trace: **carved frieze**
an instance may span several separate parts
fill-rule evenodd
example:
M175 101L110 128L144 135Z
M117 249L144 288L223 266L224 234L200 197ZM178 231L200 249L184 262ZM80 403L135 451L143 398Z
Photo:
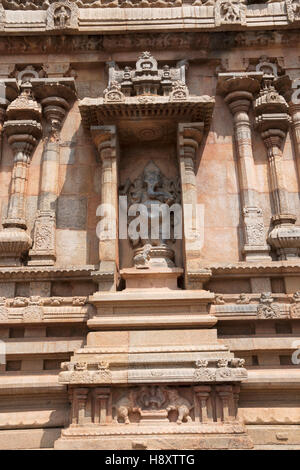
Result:
M236 358L232 359L222 358L215 362L210 363L210 362L206 360L197 360L195 363L194 382L221 382L225 380L235 380L239 379L241 380L247 377L247 371L244 367L245 361L242 359Z
M45 298L38 296L33 296L29 297L16 297L13 299L0 298L0 322L6 323L25 322L23 323L61 321L63 322L71 320L88 318L89 310L93 307L86 305L86 297L62 298L55 297L51 298Z
M80 35L56 35L52 36L42 35L17 37L19 36L10 36L0 37L0 52L7 54L16 54L20 53L24 54L43 53L61 53L67 50L70 52L80 52L105 50L110 51L132 51L150 49L154 50L159 49L168 50L172 49L181 50L200 48L204 57L208 56L211 49L229 50L242 47L244 48L263 47L278 45L290 46L299 44L300 40L300 32L296 30L291 31L286 30L282 31L251 31L233 32L229 31L225 33L221 32L215 32L212 38L210 33L196 32L186 32L158 33L154 34L150 33L136 33L117 35L88 35L84 34Z
M182 6L182 0L71 0L78 8L113 8L117 7L126 8L143 8L156 7L161 8L163 7ZM3 0L4 7L8 10L47 10L51 4L51 0Z
M112 381L112 377L111 372L109 368L109 363L105 361L99 361L101 362L94 363L78 362L74 363L70 362L61 364L62 371L59 376L59 381L63 383L76 384L110 384Z

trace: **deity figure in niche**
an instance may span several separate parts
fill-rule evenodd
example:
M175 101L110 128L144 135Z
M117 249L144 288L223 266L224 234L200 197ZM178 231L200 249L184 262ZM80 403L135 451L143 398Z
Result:
M66 27L69 23L70 17L70 10L66 11L68 10L63 6L62 6L56 10L54 15L54 19L55 25L56 26L62 29Z
M128 234L134 250L133 264L137 268L164 267L174 267L174 251L169 247L174 241L174 213L177 223L181 223L180 190L180 183L178 178L173 180L168 178L163 175L157 165L150 161L144 169L143 173L133 181L127 180L120 193L127 196L129 221Z

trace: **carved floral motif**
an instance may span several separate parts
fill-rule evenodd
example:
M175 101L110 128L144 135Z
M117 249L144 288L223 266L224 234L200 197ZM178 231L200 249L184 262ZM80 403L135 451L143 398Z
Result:
M244 218L246 234L246 243L252 246L265 245L265 234L263 218L262 211L260 208L254 207L245 207L243 210L243 214Z
M105 361L99 361L101 362L94 363L78 362L74 363L70 362L61 364L62 371L59 378L60 382L65 382L73 384L110 384L112 380L111 372L109 368L110 364Z

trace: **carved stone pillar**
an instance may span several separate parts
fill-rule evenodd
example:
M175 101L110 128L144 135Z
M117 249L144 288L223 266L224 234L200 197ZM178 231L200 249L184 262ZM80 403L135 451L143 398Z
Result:
M75 393L73 388L72 388L68 390L68 397L71 404L69 417L71 426L72 425L77 424L77 419L75 411L76 411L75 408L74 404L75 400Z
M81 387L82 388L78 388L74 391L73 396L75 400L76 413L77 419L77 424L82 425L84 424L85 419L85 415L87 399L87 398L89 390L90 389Z
M64 119L69 109L71 104L76 98L74 79L69 78L55 80L51 79L33 79L32 82L35 92L35 96L40 100L43 108L43 112L49 126L49 131L45 141L42 164L41 179L41 186L38 207L37 217L35 222L33 247L29 254L31 258L28 265L54 265L56 258L55 233L56 229L56 212L59 157L59 147L60 133Z
M206 423L210 421L211 421L211 417L209 416L208 407L208 400L210 396L211 391L211 387L207 386L196 386L195 388L194 386L195 400L195 421L198 422Z
M118 150L118 142L116 125L110 126L92 126L91 131L92 137L100 156L102 164L101 183L101 211L96 214L103 217L104 225L105 230L101 233L97 230L99 239L99 271L93 276L97 279L99 286L99 290L112 291L116 290L119 260L118 247L118 179L117 172Z
M233 417L232 413L233 409L233 396L232 387L233 386L230 385L226 386L217 386L216 388L218 395L220 398L222 405L222 410L223 422L226 423L233 421Z
M104 425L111 421L111 402L110 404L111 399L111 395L110 388L100 387L94 390L94 423L97 424Z
M41 116L41 107L35 100L32 95L32 88L29 82L21 84L21 95L9 105L7 109L7 120L4 125L4 130L14 154L14 163L7 218L3 222L4 229L0 234L0 263L5 266L15 266L21 264L21 258L29 249L32 242L30 237L26 232L27 226L26 222L25 205L26 192L28 176L28 169L33 151L38 141L41 136L42 130L40 122Z
M219 92L225 96L225 100L229 107L233 115L235 138L237 150L239 170L239 180L243 214L244 230L244 241L243 254L246 261L263 261L271 259L269 255L270 248L266 243L262 210L259 206L256 185L255 167L254 163L251 138L251 128L249 116L249 110L253 100L253 94L259 90L262 73L257 72L255 73L234 73L228 74L223 73L219 74Z
M238 406L240 390L240 386L238 385L233 385L233 394L234 412L234 419L237 420L238 418Z
M292 214L289 207L287 187L282 166L282 146L288 130L291 119L288 113L288 105L283 96L279 95L273 85L274 76L264 76L263 86L259 96L255 101L256 123L257 128L260 132L267 150L270 179L270 187L273 205L273 218L272 216L273 229L269 235L268 241L276 251L278 258L281 260L298 257L300 245L300 228L295 227L296 215Z
M184 233L183 236L183 249L185 268L185 287L188 289L193 287L195 271L197 270L198 280L201 284L196 287L202 288L202 283L210 277L210 271L195 269L194 261L200 258L200 253L203 243L203 237L199 231L197 221L197 193L195 167L197 150L202 139L204 130L204 122L196 123L178 123L178 153L182 192L182 212Z

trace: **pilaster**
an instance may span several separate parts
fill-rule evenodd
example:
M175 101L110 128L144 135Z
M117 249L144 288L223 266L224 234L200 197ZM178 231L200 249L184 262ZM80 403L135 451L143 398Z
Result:
M182 209L183 227L184 231L183 238L184 270L185 286L187 290L194 287L201 289L205 281L209 279L210 275L209 271L204 269L200 270L195 268L196 261L200 256L203 243L203 235L199 226L199 215L197 212L197 193L195 168L197 151L203 137L204 129L204 122L195 122L193 123L178 123L177 139L178 154L182 193ZM195 274L197 274L197 281L195 286ZM204 222L202 219L202 229Z
M16 266L21 264L22 256L27 253L32 243L31 239L26 230L27 229L25 208L26 192L28 176L28 170L33 152L40 137L41 137L42 129L40 122L41 116L41 108L32 95L32 86L28 81L21 85L21 95L9 105L7 109L7 120L4 125L4 130L14 154L14 163L12 175L12 179L7 218L3 222L4 231L0 232L0 263L4 266Z
M270 180L270 189L273 205L273 211L272 222L273 228L269 235L268 240L270 244L275 250L279 259L282 260L299 257L300 239L300 228L295 226L296 216L292 214L289 205L287 187L282 166L282 147L291 122L291 118L288 112L289 111L287 101L276 90L274 86L274 75L264 75L261 91L255 102L254 107L256 115L256 126L261 135L267 151Z
M60 134L64 120L72 104L76 98L76 92L74 78L51 79L32 79L31 82L34 89L35 95L40 101L48 126L44 147L41 176L41 186L38 204L38 210L35 221L33 247L29 254L31 258L27 264L37 266L43 266L54 265L56 260L56 212L59 157L59 150Z
M239 170L239 181L242 206L244 239L243 254L246 261L252 262L271 260L269 253L270 249L266 242L265 230L262 210L259 206L256 185L256 179L252 145L251 127L249 115L249 110L253 101L253 94L259 90L261 80L263 74L260 72L252 73L220 73L218 84L219 92L225 96L225 101L228 105L233 116L235 139L237 150Z
M92 137L101 159L102 166L101 179L101 210L96 214L105 218L104 231L97 230L97 234L99 238L99 270L94 273L94 279L98 282L99 290L112 291L116 290L117 283L118 263L119 256L118 251L118 176L117 168L118 162L118 142L117 129L115 125L109 126L92 126L91 131Z

